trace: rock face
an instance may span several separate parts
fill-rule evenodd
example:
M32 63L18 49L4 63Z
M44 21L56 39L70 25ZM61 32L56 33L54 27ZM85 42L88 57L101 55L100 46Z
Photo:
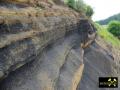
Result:
M85 49L84 59L84 63L85 65L83 74L82 79L79 85L78 86L78 90L101 90L99 87L98 89L99 84L98 81L99 77L109 77L114 76L115 62L114 62L112 57L109 56L107 52L96 43L93 43L91 46ZM103 90L108 90L110 89L101 89ZM117 90L116 88L115 90Z
M79 43L79 35L75 34L61 41L55 45L50 46L46 48L47 49L43 51L41 55L38 55L33 62L31 62L21 68L15 72L10 74L10 79L6 79L6 81L5 82L10 82L5 84L3 81L2 83L3 84L2 87L0 89L3 90L24 90L60 90L75 90L80 80L80 75L82 74L83 66L83 61L82 59L83 51L78 45L75 49L76 43ZM19 72L21 73L16 73ZM15 83L18 82L20 83ZM24 76L24 80L23 78ZM17 79L14 79L15 78Z
M66 7L53 5L54 6L50 7L50 3L45 3L45 8L41 7L31 7L31 5L27 6L21 5L16 4L12 2L6 3L7 1L0 4L0 79L1 81L0 86L0 90L99 90L98 84L98 77L103 76L116 76L118 71L115 67L119 67L115 64L114 57L110 54L104 49L95 41L96 35L96 29L93 25L90 20L88 20L85 16L74 11Z

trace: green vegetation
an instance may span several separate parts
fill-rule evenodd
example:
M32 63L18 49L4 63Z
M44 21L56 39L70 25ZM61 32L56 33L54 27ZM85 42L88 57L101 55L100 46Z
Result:
M92 10L91 6L87 5L89 6L86 6L87 10L86 9L86 14L89 18L90 17L94 14L93 8Z
M79 12L85 12L86 10L86 4L82 1L84 0L76 0L78 1L74 0L68 0L67 3L68 6Z
M110 32L115 36L119 38L120 38L120 22L118 21L111 21L108 25L108 31Z
M95 24L96 28L97 26L98 31L97 31L100 36L106 41L109 43L110 43L114 46L120 46L120 40L116 37L120 37L120 22L116 21L110 22L108 26L105 24L108 24L109 21L114 20L120 20L120 14L116 15L114 15L114 16L109 18L105 20L100 21L98 22L102 24L105 26L98 25L100 24ZM94 12L92 8L84 3L83 0L66 0L67 5L71 8L77 11L77 12L81 12L85 14L87 15L85 16L91 17L92 16Z
M76 0L78 1L74 0L67 0L66 2L68 6L77 11L77 12L81 12L86 14L86 16L91 17L92 16L94 12L92 8L84 3L83 0Z
M120 46L120 40L113 35L107 30L107 26L102 26L96 23L95 25L98 31L97 30L98 35L100 35L106 42L110 43L114 46L118 46L116 47Z
M75 0L68 0L67 2L68 6L74 9L75 9Z
M106 25L110 22L114 20L119 21L120 21L120 13L115 15L114 15L104 20L97 21L98 23L102 25Z

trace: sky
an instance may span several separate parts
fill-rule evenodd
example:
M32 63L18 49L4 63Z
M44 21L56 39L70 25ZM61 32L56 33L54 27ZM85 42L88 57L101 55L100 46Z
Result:
M92 18L95 22L96 21L100 20L105 19L115 14L116 14L120 13L120 0L84 0L84 2L92 7L95 13L94 14Z

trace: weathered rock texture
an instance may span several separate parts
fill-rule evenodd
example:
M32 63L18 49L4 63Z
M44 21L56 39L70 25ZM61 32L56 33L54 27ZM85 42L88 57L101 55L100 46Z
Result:
M91 46L85 49L84 59L84 63L85 65L83 74L82 79L79 86L78 85L78 90L110 90L108 89L104 89L104 88L102 89L98 88L99 84L98 80L100 76L101 77L110 77L115 75L116 77L115 71L114 73L115 66L115 62L113 61L113 57L111 56L102 48L96 43L93 43ZM120 89L116 89L114 90L118 90Z
M116 65L114 59L114 57L110 54L98 44L95 40L96 34L96 30L92 23L83 15L76 12L66 7L60 6L45 2L40 4L44 6L36 7L32 7L28 3L28 6L21 4L20 5L12 2L7 3L4 0L0 5L0 79L1 81L0 86L0 90L99 90L98 85L97 86L99 76L113 76L118 75L113 72L118 71L115 67Z

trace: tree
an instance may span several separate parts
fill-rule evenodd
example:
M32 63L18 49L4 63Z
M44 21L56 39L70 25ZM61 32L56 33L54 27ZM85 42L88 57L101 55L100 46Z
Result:
M110 32L115 36L119 37L120 39L120 22L118 21L111 21L108 25L108 31Z

